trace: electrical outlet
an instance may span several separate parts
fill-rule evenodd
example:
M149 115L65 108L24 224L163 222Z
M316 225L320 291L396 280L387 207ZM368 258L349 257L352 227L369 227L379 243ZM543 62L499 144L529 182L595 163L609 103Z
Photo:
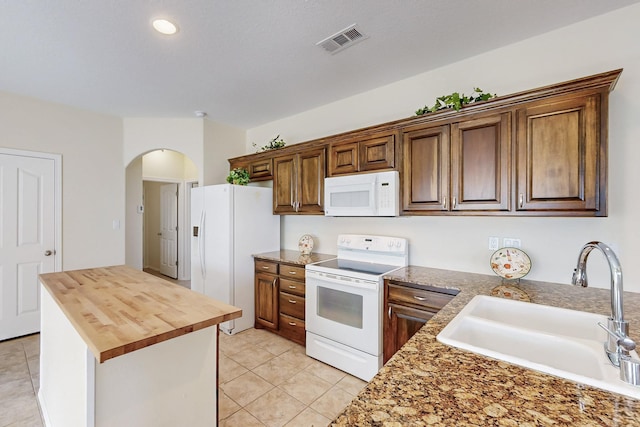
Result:
M491 236L488 239L488 249L496 251L499 247L499 237Z
M509 247L520 248L521 246L521 239L517 238L503 238L503 247Z

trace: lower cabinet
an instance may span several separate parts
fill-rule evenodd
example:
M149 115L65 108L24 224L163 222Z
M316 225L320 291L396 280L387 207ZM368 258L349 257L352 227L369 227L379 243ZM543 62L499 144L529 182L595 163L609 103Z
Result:
M384 286L384 300L385 314L383 322L383 362L385 363L431 318L456 295L457 291L429 287L413 284L386 280Z
M255 329L267 329L301 345L305 345L305 270L304 266L288 264L279 262L255 259Z

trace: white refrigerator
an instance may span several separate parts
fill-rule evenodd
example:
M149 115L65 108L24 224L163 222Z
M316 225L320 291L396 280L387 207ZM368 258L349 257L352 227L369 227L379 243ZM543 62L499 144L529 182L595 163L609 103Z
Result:
M242 317L220 324L220 329L227 334L233 334L254 327L254 263L252 254L280 250L280 217L272 214L272 188L222 184L192 188L191 197L191 289L242 309Z

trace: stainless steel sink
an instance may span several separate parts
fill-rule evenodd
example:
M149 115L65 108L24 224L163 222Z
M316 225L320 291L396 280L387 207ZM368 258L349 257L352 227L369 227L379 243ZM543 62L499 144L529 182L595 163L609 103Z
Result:
M640 399L640 387L631 385L620 380L619 369L612 365L603 348L607 335L598 325L598 321L606 324L607 316L487 296L475 296L437 336L437 340L445 344L588 385ZM634 350L631 357L639 358Z

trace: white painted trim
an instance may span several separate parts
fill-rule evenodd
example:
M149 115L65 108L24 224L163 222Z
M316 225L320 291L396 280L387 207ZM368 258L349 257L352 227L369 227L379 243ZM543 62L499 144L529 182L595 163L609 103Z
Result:
M51 424L49 416L47 410L46 404L44 403L42 390L41 388L38 390L37 397L43 421L45 427L47 427L51 426Z

